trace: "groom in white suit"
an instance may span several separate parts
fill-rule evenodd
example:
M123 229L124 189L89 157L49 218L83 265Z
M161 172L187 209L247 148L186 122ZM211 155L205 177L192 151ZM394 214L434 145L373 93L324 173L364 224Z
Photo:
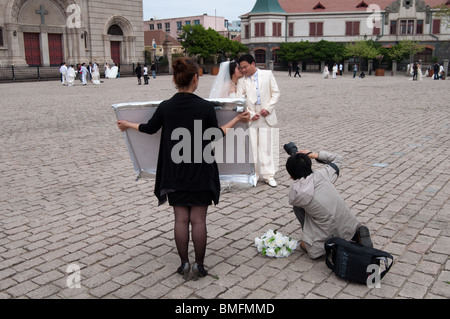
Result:
M245 76L238 81L237 88L237 95L246 97L247 101L247 109L250 113L251 121L249 125L250 138L252 146L252 151L257 177L262 179L272 187L276 187L277 184L274 178L278 164L278 130L273 128L277 123L275 107L280 98L280 92L276 80L271 70L261 70L257 68L253 56L249 54L245 54L239 58L239 65Z

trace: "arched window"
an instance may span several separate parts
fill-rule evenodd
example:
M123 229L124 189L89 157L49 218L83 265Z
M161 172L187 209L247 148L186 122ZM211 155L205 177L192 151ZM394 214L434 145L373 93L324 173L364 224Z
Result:
M258 63L266 63L266 51L262 49L260 49L255 51L255 62Z
M426 49L420 53L416 54L414 57L414 61L418 61L420 60L423 62L431 62L432 54L433 53L432 49L428 48L424 48Z
M4 46L3 33L3 28L0 27L0 47Z
M120 26L119 26L116 24L110 26L107 33L109 35L124 36L123 31Z

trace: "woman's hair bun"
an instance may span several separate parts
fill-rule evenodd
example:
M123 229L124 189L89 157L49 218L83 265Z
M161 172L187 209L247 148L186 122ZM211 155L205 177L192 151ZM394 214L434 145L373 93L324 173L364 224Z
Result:
M178 88L184 88L189 86L193 78L198 72L199 67L195 60L191 58L178 58L172 63L172 67L174 72L174 80Z

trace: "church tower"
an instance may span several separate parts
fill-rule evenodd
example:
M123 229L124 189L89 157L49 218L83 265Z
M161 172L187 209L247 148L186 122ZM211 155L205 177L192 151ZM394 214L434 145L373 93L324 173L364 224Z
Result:
M0 6L0 66L56 66L64 62L71 64L94 62L103 63L116 63L129 64L144 60L144 49L142 25L143 15L142 0L130 0L126 1L112 0L5 0Z

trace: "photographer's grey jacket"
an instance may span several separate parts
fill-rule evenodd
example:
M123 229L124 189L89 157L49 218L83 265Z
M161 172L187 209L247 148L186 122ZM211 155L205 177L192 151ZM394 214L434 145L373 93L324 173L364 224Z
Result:
M305 244L310 258L317 258L325 254L324 245L325 241L332 237L339 237L348 240L352 239L356 231L361 225L344 201L335 188L333 184L338 178L337 171L332 167L326 164L323 168L316 170L306 178L298 179L291 185L289 195L289 204L305 209L305 220L303 228L303 236L302 240ZM320 151L318 159L326 163L334 163L340 170L342 163L342 157L325 151Z

